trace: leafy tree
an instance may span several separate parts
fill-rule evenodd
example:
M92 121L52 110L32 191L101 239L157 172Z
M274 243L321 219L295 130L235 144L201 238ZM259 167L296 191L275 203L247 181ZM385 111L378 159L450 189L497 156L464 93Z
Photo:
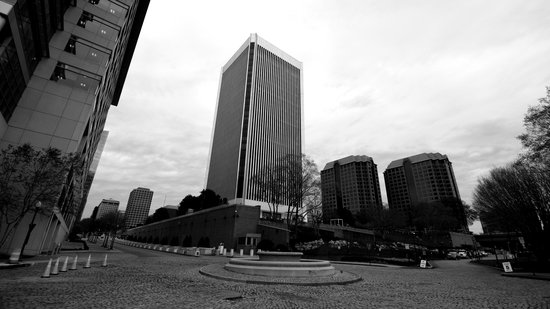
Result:
M75 225L78 226L80 230L83 234L87 234L95 232L96 226L95 220L91 218L86 218L81 220Z
M211 189L205 189L200 192L199 196L187 195L180 203L178 209L178 215L182 215L187 214L190 209L197 211L221 205L228 202L227 200L222 198Z
M34 210L39 200L42 206L40 211L50 213L56 206L65 214L75 214L80 203L82 191L81 173L78 156L70 154L62 154L60 150L53 148L41 149L37 150L28 144L24 144L16 147L11 145L0 152L0 248L19 225L28 212Z
M121 227L124 226L124 216L121 211L116 211L118 212L113 211L105 214L100 218L96 219L94 223L96 231L104 233L109 232L114 232Z
M356 218L357 219L356 226L364 228L371 229L378 231L383 235L387 234L389 232L395 231L407 227L407 217L405 213L401 211L384 207L377 207L375 208L369 208L362 211L359 214Z
M454 209L458 207L463 210L463 207L460 201L442 201L438 200L438 201L419 203L411 208L411 217L412 225L417 228L415 229L427 231L462 230L465 228L464 215L456 214L460 211Z
M537 255L540 260L545 261L550 255L550 245L548 241L550 237L550 170L541 166L531 166L521 162L517 162L511 165L491 170L489 175L480 179L474 193L474 199L473 203L485 228L505 232L520 232L531 250Z
M338 217L342 219L344 223L344 225L353 226L351 227L355 226L355 219L352 213L349 209L345 208L339 208L337 211L337 213Z
M526 151L523 155L523 159L531 163L550 166L550 87L546 87L546 97L540 98L539 101L539 105L529 107L528 111L524 119L524 125L526 132L518 137Z
M159 208L151 215L147 217L145 224L148 224L161 221L164 220L171 218L170 217L169 211L165 208L161 208L163 207Z
M194 196L189 194L181 201L179 205L178 212L179 215L183 215L188 213L189 209L195 209L199 208L200 203L197 197Z

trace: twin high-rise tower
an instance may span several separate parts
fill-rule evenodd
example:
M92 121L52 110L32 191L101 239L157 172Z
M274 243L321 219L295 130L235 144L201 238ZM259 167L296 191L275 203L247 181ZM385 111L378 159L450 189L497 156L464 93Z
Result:
M252 34L222 69L218 96L217 109L213 132L206 187L232 202L236 202L247 205L267 205L259 190L250 179L260 174L261 169L272 164L287 155L301 156L303 135L302 80L302 63L298 61L260 37L256 34Z

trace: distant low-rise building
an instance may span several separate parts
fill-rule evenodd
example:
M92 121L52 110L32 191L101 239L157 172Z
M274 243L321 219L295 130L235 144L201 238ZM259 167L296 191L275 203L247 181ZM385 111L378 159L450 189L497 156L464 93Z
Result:
M179 206L173 205L167 205L161 208L165 208L168 214L169 218L172 218L177 216L178 214L178 210Z
M101 203L98 205L97 218L98 219L100 219L106 215L110 213L116 213L118 210L120 202L116 200L112 199L103 199Z

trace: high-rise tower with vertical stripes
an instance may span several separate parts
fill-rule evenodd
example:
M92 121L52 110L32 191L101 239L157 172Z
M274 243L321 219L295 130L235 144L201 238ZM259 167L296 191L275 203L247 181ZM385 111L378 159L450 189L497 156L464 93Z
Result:
M207 173L206 187L213 190L222 197L230 201L248 205L268 206L251 179L254 175L260 175L263 168L274 164L286 155L300 156L302 151L303 131L303 120L302 63L298 61L257 35L252 34L222 69L219 89L216 115L215 119Z

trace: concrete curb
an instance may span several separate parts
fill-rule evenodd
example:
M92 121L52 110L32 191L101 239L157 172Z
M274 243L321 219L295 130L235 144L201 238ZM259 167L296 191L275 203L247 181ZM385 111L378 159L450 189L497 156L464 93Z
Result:
M0 269L10 269L15 268L26 267L31 266L35 264L34 262L19 262L21 263L14 264L4 263L0 263Z
M263 277L241 274L228 271L223 268L223 266L214 264L205 266L199 269L199 273L205 276L217 279L234 282L238 282L250 284L271 285L285 285L308 286L346 285L358 282L364 280L360 276L347 272L340 272L341 275L345 277L337 280L332 276L326 277L297 278Z
M397 268L402 268L406 266L395 265L387 264L376 263L360 262L356 262L336 261L330 261L332 265L333 264L349 265L366 266L378 267Z

